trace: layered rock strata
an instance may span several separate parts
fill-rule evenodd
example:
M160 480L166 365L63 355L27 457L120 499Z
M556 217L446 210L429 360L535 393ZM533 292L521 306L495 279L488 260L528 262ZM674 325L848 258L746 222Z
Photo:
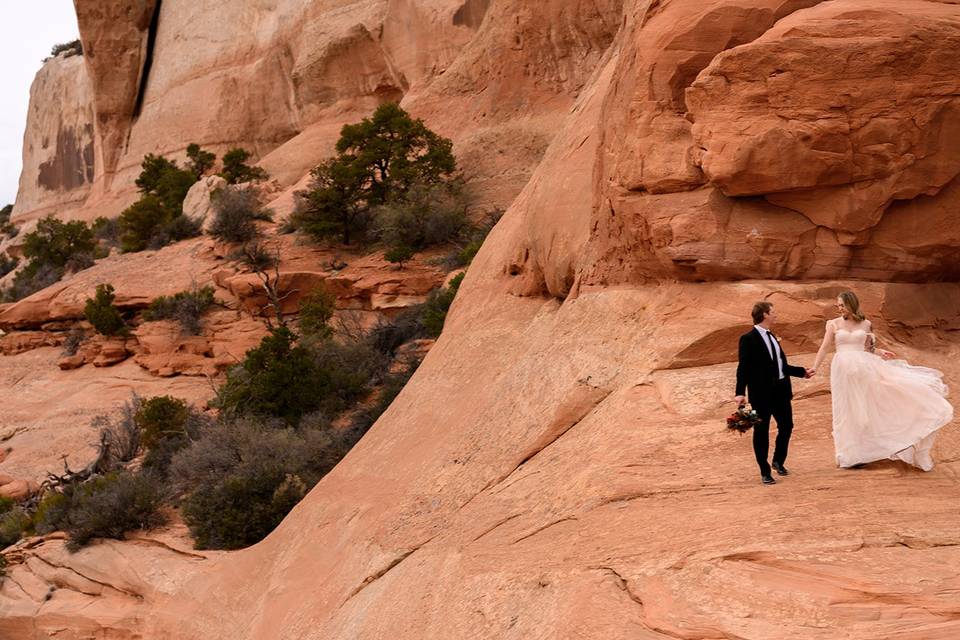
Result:
M267 638L952 638L958 634L956 508L960 431L955 420L942 434L933 455L938 464L932 474L888 462L857 471L837 470L830 435L829 373L797 385L797 418L789 465L795 473L772 488L759 485L749 441L723 431L731 407L736 338L748 328L752 302L767 298L777 305L784 346L799 365L810 365L837 293L856 289L884 344L909 361L942 369L951 386L960 382L960 285L957 284L956 93L960 4L922 0L637 0L621 7L605 3L560 1L525 8L510 0L466 3L451 13L455 27L478 29L433 81L410 74L405 101L428 116L428 123L460 130L492 151L475 155L477 164L510 139L527 149L550 142L531 176L524 163L536 153L507 154L490 166L516 168L501 181L526 184L471 266L441 336L401 395L346 459L259 546L206 563L175 588L153 591L134 626L125 621L102 625L123 638L123 633L167 640L233 636ZM43 630L59 625L70 604L54 596L33 623ZM335 117L318 120L302 139L321 140L337 127ZM290 168L297 151L280 146L277 159ZM25 608L23 596L12 589L1 594ZM105 601L95 595L82 599L95 612ZM543 132L535 145L516 132Z

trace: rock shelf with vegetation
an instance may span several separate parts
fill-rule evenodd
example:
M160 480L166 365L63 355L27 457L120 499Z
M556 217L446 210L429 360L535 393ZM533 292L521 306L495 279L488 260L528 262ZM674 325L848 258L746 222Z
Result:
M960 385L960 91L960 4L933 0L578 0L235 2L230 12L157 1L76 1L82 56L62 52L46 62L33 85L18 200L0 219L1 327L0 489L6 576L0 584L0 636L14 638L397 638L918 638L957 637L958 421L942 429L927 475L890 461L851 471L836 469L830 432L829 373L797 383L790 477L772 488L759 485L748 441L726 433L738 338L757 299L776 304L782 342L796 365L810 366L838 291L854 289L884 342L908 361L943 370L948 386ZM93 318L123 321L117 336L98 334L83 313L89 299Z

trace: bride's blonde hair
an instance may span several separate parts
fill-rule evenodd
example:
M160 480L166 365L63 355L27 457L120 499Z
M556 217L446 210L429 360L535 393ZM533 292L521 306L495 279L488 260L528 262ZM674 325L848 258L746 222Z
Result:
M858 298L854 292L848 290L838 294L841 300L850 317L858 322L861 322L866 318L860 307L860 303Z

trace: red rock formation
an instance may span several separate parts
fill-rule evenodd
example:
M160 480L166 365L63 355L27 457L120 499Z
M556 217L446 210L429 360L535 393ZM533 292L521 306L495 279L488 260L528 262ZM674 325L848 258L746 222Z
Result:
M956 5L918 1L871 3L868 14L859 2L745 2L669 3L633 25L625 37L639 39L638 56L622 57L613 80L617 89L599 122L605 135L594 229L583 281L609 284L655 277L675 277L687 280L850 277L879 280L920 281L958 276L940 229L949 226L957 195L952 183L960 173L958 102L948 77L957 57ZM906 226L904 208L933 219L930 227ZM675 29L678 23L691 25L690 31Z
M216 631L266 638L281 631L294 637L534 637L538 636L633 637L819 637L818 624L864 639L924 628L935 638L958 632L949 593L955 579L939 567L954 560L951 474L960 443L954 429L945 432L938 450L942 473L925 476L882 464L861 475L834 469L825 379L798 385L796 474L770 493L758 484L747 441L721 432L731 390L735 338L749 323L745 314L754 300L768 295L782 311L782 333L799 363L809 363L836 292L853 285L885 337L906 357L942 368L955 381L960 343L949 329L960 327L957 285L896 285L845 281L673 284L655 279L719 279L860 276L915 280L951 277L953 265L890 260L874 271L864 250L843 249L836 230L756 195L725 195L701 153L697 114L720 120L726 101L689 98L721 73L727 59L771 39L785 59L822 37L835 47L856 50L826 17L842 9L865 30L898 22L900 38L925 31L932 15L949 31L960 16L957 6L930 2L930 12L863 7L859 2L639 2L630 8L626 25L526 187L469 270L443 336L392 408L350 455L265 542L196 579L191 590L219 595L172 616L159 611L148 630L175 638L197 638ZM252 575L269 576L270 595L243 587ZM825 35L801 34L785 25L828 25ZM808 66L847 82L844 68ZM933 38L930 59L953 40ZM749 121L768 99L761 92ZM938 201L944 220L955 209ZM236 621L236 611L258 611Z
M6 555L13 562L0 586L0 598L4 603L1 625L7 638L36 638L60 635L65 638L111 637L120 640L134 640L142 637L140 630L145 613L164 594L176 591L190 575L203 569L216 552L197 552L192 549L184 526L175 524L154 532L130 536L127 541L102 540L75 553L67 551L63 534L55 534L22 542L8 549ZM58 610L58 614L46 615L47 609Z
M105 2L87 3L78 0L75 4L86 66L93 95L93 104L96 115L95 127L96 139L96 175L102 190L109 188L109 180L115 172L121 154L128 144L134 119L140 115L151 58L154 37L150 30L155 24L159 0L109 0Z
M93 183L96 163L94 149L94 114L92 95L83 58L79 56L66 57L62 55L46 62L37 75L31 87L29 108L23 147L23 163L14 215L20 221L42 217L47 214L77 208L84 202Z
M444 60L442 73L405 48L406 102L441 128L456 130L470 167L488 163L527 183L470 268L441 335L406 388L369 433L262 544L211 562L171 589L159 589L144 600L142 625L96 621L103 629L171 640L217 637L271 638L772 638L885 637L952 638L958 634L956 482L960 445L956 420L937 442L935 471L926 475L889 462L850 472L834 468L828 375L798 384L791 476L774 487L760 487L748 440L724 433L722 422L731 409L734 345L752 302L765 297L777 304L784 343L798 364L810 364L837 292L854 287L884 341L908 360L940 368L954 387L960 379L960 286L957 280L956 97L960 4L927 0L639 0L619 5L571 0L532 5L502 0L450 6L419 2L412 34L443 14L478 31L456 54L434 42L423 58ZM330 30L368 55L372 49L350 4ZM319 113L296 144L331 139L338 119ZM33 624L52 629L72 607L53 598ZM488 160L513 141L526 150L552 142L528 181L531 150ZM295 147L276 149L278 165L293 167L303 159ZM356 74L360 84L383 73L375 55L368 74ZM27 600L4 587L0 595L21 604Z

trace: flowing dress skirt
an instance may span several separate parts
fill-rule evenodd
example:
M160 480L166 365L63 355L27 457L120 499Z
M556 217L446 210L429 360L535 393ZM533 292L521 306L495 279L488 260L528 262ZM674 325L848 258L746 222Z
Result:
M902 360L884 360L878 355L862 350L844 349L835 354L831 368L833 427L837 464L842 468L884 459L902 460L925 471L932 469L931 449L938 430L953 419L953 407L946 399L948 392L941 372L930 368L913 366Z

